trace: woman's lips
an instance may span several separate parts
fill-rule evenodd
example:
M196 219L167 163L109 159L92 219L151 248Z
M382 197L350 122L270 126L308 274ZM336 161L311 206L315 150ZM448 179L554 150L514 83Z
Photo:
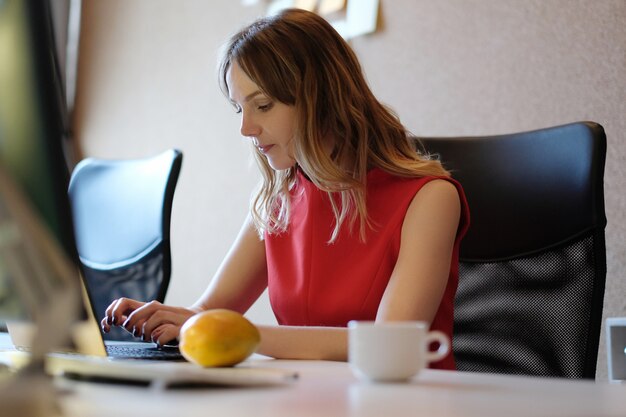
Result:
M269 152L274 146L274 145L269 144L271 145L261 146L257 146L261 153L265 154Z

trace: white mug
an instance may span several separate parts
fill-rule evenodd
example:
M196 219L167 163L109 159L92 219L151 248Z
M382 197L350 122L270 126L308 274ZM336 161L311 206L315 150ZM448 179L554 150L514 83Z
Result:
M349 321L348 326L349 337L348 344L348 355L350 367L357 376L363 379L374 381L401 381L406 380L416 375L431 362L443 359L450 352L450 341L447 335L439 331L428 331L428 324L420 321L398 322ZM436 341L440 347L435 351L429 351L429 345Z

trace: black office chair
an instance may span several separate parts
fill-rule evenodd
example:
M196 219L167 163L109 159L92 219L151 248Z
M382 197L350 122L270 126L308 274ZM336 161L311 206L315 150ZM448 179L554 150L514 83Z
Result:
M177 150L168 150L153 157L129 160L109 160L90 158L81 161L72 172L69 188L69 194L73 212L77 247L87 288L94 305L92 306L97 319L103 317L106 307L116 298L127 297L144 301L157 300L162 302L165 297L171 275L170 222L173 198L182 162L182 153ZM107 335L107 339L124 340L133 337L119 328Z
M607 138L602 127L593 122L580 122L566 125L521 133L484 137L446 138L420 138L425 151L438 154L443 163L462 184L466 193L471 214L470 228L460 247L460 275L455 307L454 349L458 370L578 378L595 378L606 274L605 225L603 182Z

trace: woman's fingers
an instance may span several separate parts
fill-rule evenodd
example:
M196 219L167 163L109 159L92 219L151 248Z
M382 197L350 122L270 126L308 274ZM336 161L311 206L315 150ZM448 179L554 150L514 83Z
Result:
M131 312L124 321L119 324L130 332L133 332L133 328L140 329L144 322L150 318L154 314L158 311L164 309L168 309L168 307L157 301L152 301L144 304L140 307Z
M101 321L101 330L102 328L103 332L108 333L110 330L111 329L109 324L108 323L108 318L106 315Z
M127 298L121 298L112 301L105 311L105 314L101 321L102 330L106 332L110 331L112 325L118 325L123 322L132 311L145 303Z
M161 325L166 324L171 324L180 327L185 320L195 314L194 310L189 310L184 308L167 306L155 301L152 301L133 311L122 325L130 332L146 341L152 340L152 332Z
M131 299L125 298L121 298L113 301L105 311L105 318L108 325L120 325L131 312L140 307L145 303Z
M178 337L180 330L180 326L176 326L172 324L163 324L154 330L151 335L151 340L159 346L163 346L176 340Z
M194 314L194 312L183 308L171 308L167 310L160 310L156 312L143 324L142 333L144 340L154 340L153 332L161 326L167 325L171 325L179 329L186 320ZM174 336L177 336L177 332Z

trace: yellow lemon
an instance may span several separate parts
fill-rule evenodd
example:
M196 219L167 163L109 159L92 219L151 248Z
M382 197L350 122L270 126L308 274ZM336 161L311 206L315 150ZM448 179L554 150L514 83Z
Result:
M260 334L257 328L242 315L234 311L223 309L213 309L196 314L186 321L181 328L179 347L182 354L188 361L204 367L219 367L232 366L244 360L256 350L260 341Z

